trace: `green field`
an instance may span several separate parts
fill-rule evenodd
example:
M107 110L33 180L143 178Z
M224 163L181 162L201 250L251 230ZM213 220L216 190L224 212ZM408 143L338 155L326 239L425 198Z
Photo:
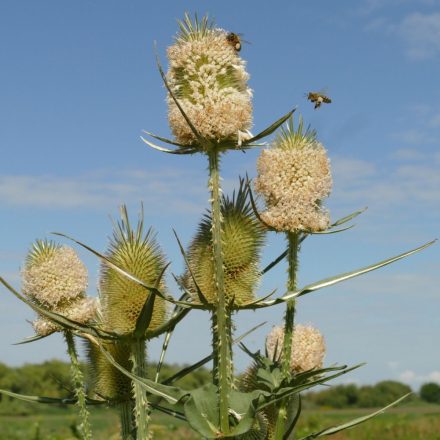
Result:
M431 406L425 405L398 408L390 411L365 424L330 437L336 440L440 440L440 406ZM76 420L75 413L70 410L52 408L37 415L15 416L0 416L0 440L72 440L78 438L74 434ZM362 415L372 410L327 410L315 411L309 410L304 412L297 431L298 437L331 425L337 424ZM166 416L154 416L153 425L156 440L163 440L172 438L173 440L198 439L184 424ZM112 410L101 409L93 412L92 420L94 431L94 440L118 440L118 418L116 413Z

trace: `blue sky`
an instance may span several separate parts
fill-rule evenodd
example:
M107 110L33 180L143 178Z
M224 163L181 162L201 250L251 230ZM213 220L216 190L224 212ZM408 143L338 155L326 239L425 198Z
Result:
M177 29L176 21L185 11L211 14L221 28L245 34L242 55L247 61L254 95L254 133L295 106L317 131L333 162L334 190L327 204L334 219L365 206L370 207L356 222L356 228L343 234L308 238L301 249L300 284L360 267L402 252L439 236L440 200L440 0L374 0L327 2L272 1L259 4L251 1L232 2L174 1L162 2L98 0L70 2L26 1L0 3L0 121L0 273L19 287L19 270L30 243L54 230L69 234L102 251L112 230L109 215L116 217L118 205L126 202L134 218L143 200L147 222L154 227L176 274L184 268L170 228L174 227L187 244L207 203L205 157L173 157L146 148L139 139L142 128L168 136L164 90L154 60L153 41L166 64L165 51ZM297 322L312 323L324 332L328 347L327 364L369 362L345 380L369 383L388 378L402 380L416 387L426 380L440 381L440 356L437 343L440 336L440 248L437 244L424 252L367 276L305 296L298 304ZM33 313L2 289L0 298L0 361L13 365L64 356L64 348L58 335L25 347L10 345L33 332L26 320L32 319ZM195 312L178 328L167 357L170 362L191 362L209 353L209 322L205 315ZM283 306L262 311L241 313L237 318L237 334L264 320L268 325L248 338L248 345L257 350L273 324L281 323ZM246 171L255 176L256 150L246 154L230 152L223 160L224 187L230 190ZM326 88L334 103L315 111L303 96L307 91ZM285 282L285 267L280 266L263 280L261 294L277 286L281 293ZM267 263L282 251L283 237L271 235L263 260ZM95 258L79 250L90 271L90 293L94 295L99 265ZM153 342L149 359L157 359L160 341ZM237 352L237 369L243 369L249 360Z

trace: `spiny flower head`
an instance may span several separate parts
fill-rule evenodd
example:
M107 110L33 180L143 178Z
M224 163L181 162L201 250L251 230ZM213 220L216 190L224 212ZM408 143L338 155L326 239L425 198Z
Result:
M258 265L261 248L264 242L265 232L253 214L251 208L246 200L246 193L243 182L241 182L239 191L231 197L222 197L221 211L223 219L222 227L224 276L225 295L228 302L233 300L237 306L254 300L254 292L260 277ZM211 217L208 213L199 225L199 229L190 246L188 258L191 269L198 286L210 304L217 303L214 275L215 268L212 256L212 246ZM196 290L191 276L187 273L184 278L189 290L194 293L194 298L197 299Z
M321 333L315 328L311 326L299 325L295 325L292 338L292 350L290 364L292 372L297 373L321 368L322 367L326 349L324 339ZM284 328L275 326L268 335L266 339L266 346L267 356L271 359L279 360L282 352L284 337Z
M138 278L147 284L153 287L165 268L165 259L150 228L144 235L143 216L141 215L136 229L132 229L128 217L126 206L121 206L121 222L116 224L107 254L107 256L114 264ZM130 334L135 328L136 322L150 292L140 285L103 263L101 267L100 286L100 294L102 317L104 325L116 332L122 334ZM150 329L154 329L164 323L167 314L165 301L156 295ZM166 288L162 280L158 288L162 289Z
M173 45L168 48L169 69L167 77L172 92L201 136L213 142L231 142L236 144L239 139L239 133L246 133L252 125L252 94L247 84L249 76L245 69L245 63L239 56L237 51L228 39L228 33L221 29L215 28L205 16L200 22L196 17L194 23L186 13L184 22L179 22L180 30ZM169 110L168 115L170 125L177 142L186 145L191 145L196 141L196 137L182 115L171 96L169 94L168 99Z
M266 210L260 215L263 221L278 231L311 231L315 232L325 230L329 224L329 212L321 206L322 200L330 194L332 186L332 179L330 169L330 163L325 148L316 139L316 133L308 129L304 131L301 118L297 129L295 131L292 118L287 127L283 129L274 142L271 148L262 151L257 163L258 176L255 181L255 190L264 197L266 204Z
M23 291L29 297L35 301L40 305L53 309L71 303L76 299L84 296L87 287L88 279L87 269L72 248L65 246L61 246L50 241L36 241L27 257L25 266L22 272Z
M86 345L89 369L89 375L88 380L93 391L97 397L111 400L122 401L130 399L131 393L131 380L119 370L109 362L99 347L87 340ZM113 358L119 364L131 372L132 366L130 359L131 352L129 345L123 342L103 342L102 346Z

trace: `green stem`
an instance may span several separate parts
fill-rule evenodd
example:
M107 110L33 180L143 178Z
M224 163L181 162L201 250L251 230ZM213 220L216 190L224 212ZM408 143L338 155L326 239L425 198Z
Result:
M135 440L133 436L133 407L131 401L127 401L120 404L119 408L121 427L121 440Z
M71 331L66 330L64 334L67 345L67 349L71 362L71 368L72 382L74 387L75 395L77 399L77 404L79 408L80 421L79 429L83 440L91 440L92 436L88 410L86 404L86 396L84 384L84 378L78 358L73 335Z
M215 315L213 322L216 326L216 330L212 336L217 339L213 343L213 348L217 358L214 362L217 371L214 371L215 378L214 382L218 383L219 403L219 410L220 428L223 434L229 433L229 421L228 417L229 409L229 395L232 383L232 373L231 369L232 357L231 345L228 339L231 332L231 311L226 302L224 287L224 272L222 246L222 218L220 200L220 190L219 157L218 151L212 149L208 152L209 164L209 187L211 195L212 229L212 240L214 267L214 281L217 301Z
M147 440L150 438L149 425L149 408L148 401L145 390L136 382L132 382L132 389L134 400L134 415L136 427L136 440ZM146 377L146 364L145 359L146 355L145 348L145 341L140 339L136 339L132 341L131 348L132 373L140 377Z
M284 378L288 378L291 373L291 369L290 365L292 350L292 341L294 329L295 305L295 299L287 301L286 308L284 330L284 336L281 359L282 363L281 367ZM287 233L288 243L288 252L287 256L288 262L288 280L287 285L288 291L295 291L297 286L298 255L299 249L299 237L298 233L292 232ZM288 418L289 399L285 399L280 402L275 431L275 440L283 440Z

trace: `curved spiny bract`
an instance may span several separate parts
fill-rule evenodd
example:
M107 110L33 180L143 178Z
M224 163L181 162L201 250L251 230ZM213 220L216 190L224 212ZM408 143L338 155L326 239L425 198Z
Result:
M125 205L121 209L121 221L115 225L107 254L108 258L120 268L130 273L149 285L154 286L163 271L165 264L165 258L156 241L151 229L144 233L143 222L143 216L139 220L135 230L130 225ZM151 293L146 289L103 263L101 267L100 286L101 314L104 326L121 335L129 335L134 331L138 317L148 297ZM156 295L153 312L148 330L153 330L164 323L167 315L166 302ZM166 288L162 280L159 287L162 291Z
M223 219L222 228L222 245L224 273L225 296L228 303L234 302L237 307L254 299L254 293L260 277L258 264L261 249L264 241L265 232L254 216L251 207L247 202L244 188L242 183L239 190L232 198L222 197L221 210ZM212 258L212 239L210 214L206 214L199 226L199 229L189 248L188 257L189 263L195 279L199 288L210 304L216 304L216 298L214 282L214 264ZM198 299L193 279L188 272L184 278L190 291L194 293L194 300Z

